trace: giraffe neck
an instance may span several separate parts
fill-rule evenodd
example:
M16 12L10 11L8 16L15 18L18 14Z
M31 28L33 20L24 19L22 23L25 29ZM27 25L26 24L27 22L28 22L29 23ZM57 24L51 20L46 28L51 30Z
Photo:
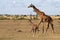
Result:
M33 7L34 10L39 16L44 15L45 15L45 13L41 11L34 6Z
M35 26L35 24L31 21L29 21L32 26Z

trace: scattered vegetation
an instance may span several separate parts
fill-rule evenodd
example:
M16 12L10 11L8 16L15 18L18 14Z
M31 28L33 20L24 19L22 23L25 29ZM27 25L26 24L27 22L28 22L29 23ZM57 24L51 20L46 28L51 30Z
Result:
M0 15L0 20L26 20L31 18L34 19L38 19L38 16L36 15L10 15L6 14L4 15Z
M28 20L26 19L38 20L39 18L39 17L36 13L36 15L29 14L31 15L7 15L9 14L1 15L0 13L0 20ZM56 16L50 16L55 20L60 20L60 15L54 15Z

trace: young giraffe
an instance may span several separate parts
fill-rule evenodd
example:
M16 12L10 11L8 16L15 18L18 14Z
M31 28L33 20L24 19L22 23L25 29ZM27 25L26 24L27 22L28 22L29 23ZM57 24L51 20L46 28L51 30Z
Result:
M47 15L43 12L38 9L32 4L27 7L29 8L33 8L36 13L40 16L41 21L39 22L39 26L42 22L43 24L43 30L42 28L44 34L44 22L47 22L48 23L47 26L46 33L49 28L49 23L51 25L51 26L54 33L54 29L52 21L53 23L53 21L51 17Z
M28 20L32 26L31 32L32 31L34 33L36 33L38 31L39 33L39 27L38 26L40 25L35 24L30 20L32 19L28 19Z

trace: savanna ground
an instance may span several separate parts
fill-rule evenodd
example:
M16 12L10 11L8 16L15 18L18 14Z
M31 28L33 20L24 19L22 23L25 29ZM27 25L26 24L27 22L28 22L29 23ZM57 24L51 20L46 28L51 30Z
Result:
M32 25L31 26L28 20L0 20L0 40L60 40L60 20L54 20L53 24L54 22L55 33L53 33L51 27L49 29L47 33L45 32L46 33L42 33L42 23L39 27L40 30L38 34L37 32L33 38L33 35L31 31L30 32ZM39 23L39 20L33 20L34 23L37 24ZM46 27L45 25L45 31L46 29L47 25ZM20 29L22 32L19 32Z

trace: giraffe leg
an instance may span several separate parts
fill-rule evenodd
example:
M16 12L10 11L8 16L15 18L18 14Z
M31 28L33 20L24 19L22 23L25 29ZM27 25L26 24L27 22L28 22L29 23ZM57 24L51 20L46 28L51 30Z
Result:
M49 28L49 22L47 25L46 33Z
M35 35L37 30L38 29L35 29Z
M43 22L42 33L44 33L44 22Z
M34 28L32 28L30 32L34 33Z
M33 29L33 38L35 35L35 29Z
M32 33L33 31L33 36L34 38L34 34L35 30L33 28Z
M50 23L53 31L54 33L54 28L52 23Z
M34 33L35 31L33 28L32 32Z
M36 34L37 30L39 32L38 26L36 26L35 31Z
M44 33L44 25L42 30L43 32L41 33Z
M37 29L37 30L39 34L40 29L39 31L39 26Z

